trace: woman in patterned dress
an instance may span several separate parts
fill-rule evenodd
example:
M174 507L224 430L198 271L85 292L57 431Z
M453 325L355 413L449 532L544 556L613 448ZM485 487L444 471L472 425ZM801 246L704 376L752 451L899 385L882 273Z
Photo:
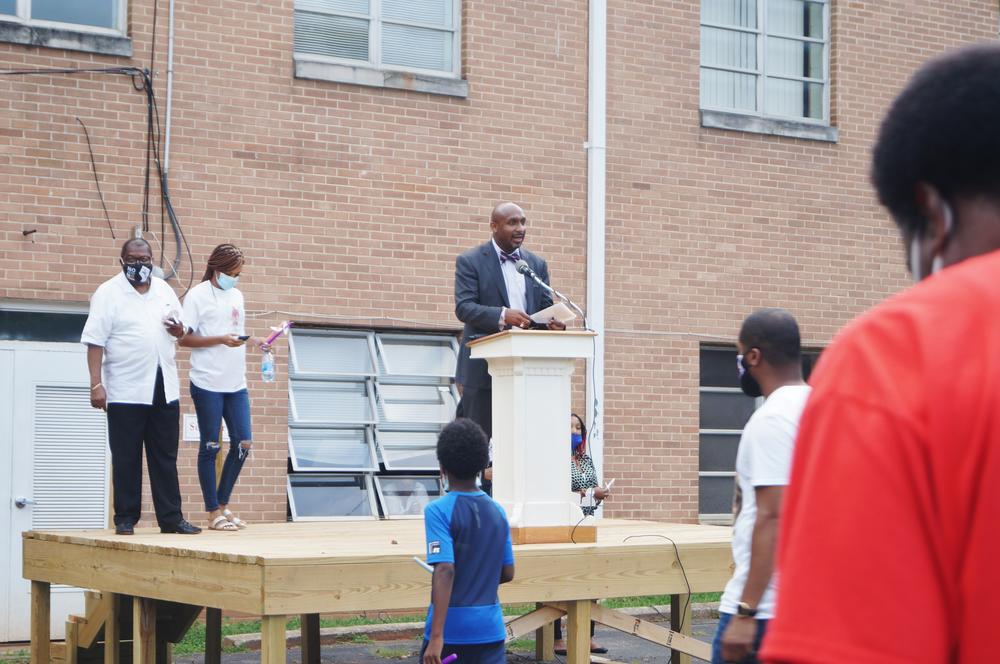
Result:
M593 516L598 505L610 494L610 490L600 486L596 470L591 458L586 452L586 428L580 416L574 413L571 416L571 490L581 495L581 508L585 516ZM555 624L554 644L555 654L566 655L566 646L562 636L561 619L556 619ZM591 621L591 653L600 654L607 653L607 649L596 643L593 638L595 624Z

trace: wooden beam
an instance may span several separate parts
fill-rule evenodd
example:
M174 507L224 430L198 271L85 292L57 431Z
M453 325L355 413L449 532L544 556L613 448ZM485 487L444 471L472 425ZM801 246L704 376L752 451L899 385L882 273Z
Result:
M217 608L207 607L205 611L206 627L205 664L221 664L222 642L222 610Z
M31 664L50 664L50 616L51 612L50 603L50 583L42 581L31 581L31 639L30 658Z
M671 629L687 636L691 636L692 630L691 596L687 594L671 594ZM688 653L672 647L671 659L670 664L691 664L691 659ZM709 649L709 656L700 658L711 661L710 648Z
M557 618L563 615L566 612L556 607L542 605L542 608L537 609L529 613L518 617L506 624L506 640L509 641L534 631L540 628L546 624L550 625Z
M85 621L80 625L79 636L79 646L83 648L90 648L98 638L107 618L108 598L112 593L99 593L87 592L85 604Z
M65 633L64 664L77 664L79 643L80 623L75 620L76 616L70 616L70 619L65 622Z
M673 658L673 653L682 653L695 656L706 661L711 661L711 645L685 634L671 630L651 622L638 619L619 611L612 610L595 603L591 608L592 614L592 620L623 632L628 633L648 641L671 648Z
M551 661L555 659L554 648L554 620L560 620L562 615L536 629L536 637L535 641L536 649L536 661ZM536 603L536 609L542 609L545 605L541 603ZM560 610L560 615L564 612Z
M156 602L152 599L140 597L133 597L133 651L132 664L156 664Z
M590 664L590 625L592 600L577 600L567 603L567 616L568 620L567 637L567 664Z
M318 613L302 614L300 618L301 626L301 658L302 664L320 664L320 617Z
M104 623L104 664L120 664L120 610L121 604L119 595L112 593L102 593L102 597L107 601L107 611Z
M262 617L261 640L261 664L286 664L286 639L285 635L286 615L266 615Z

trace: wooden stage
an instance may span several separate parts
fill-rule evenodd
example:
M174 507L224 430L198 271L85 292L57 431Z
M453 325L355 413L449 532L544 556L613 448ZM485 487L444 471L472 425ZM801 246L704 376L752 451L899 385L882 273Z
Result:
M117 536L107 530L24 533L23 576L32 581L32 664L49 664L49 584L62 584L99 591L115 617L115 596L133 596L133 662L141 664L164 658L163 649L157 650L155 632L157 600L262 615L262 663L285 664L285 621L292 615L310 616L318 637L318 613L425 608L429 604L431 575L414 561L413 556L425 557L422 520L255 524L242 532L206 532L193 536L159 534L158 529L138 529L133 537ZM514 622L507 632L512 636L533 631L562 612L569 613L569 664L589 661L587 621L592 618L641 637L682 648L691 620L688 614L683 630L650 636L647 625L591 603L599 598L662 594L673 595L673 607L684 606L687 593L721 591L731 575L730 529L720 527L601 519L596 544L539 544L515 546L516 578L500 588L501 603L538 603L541 609ZM118 622L112 618L104 636L107 643L118 643ZM303 633L303 662L314 658L315 643ZM117 663L118 648L106 648L105 663ZM700 656L703 644L695 641L687 651ZM539 630L539 655L545 655L544 633ZM683 617L674 610L674 628Z

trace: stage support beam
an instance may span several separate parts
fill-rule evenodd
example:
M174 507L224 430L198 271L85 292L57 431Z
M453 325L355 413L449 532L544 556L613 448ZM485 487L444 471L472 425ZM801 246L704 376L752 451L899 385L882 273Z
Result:
M221 664L222 642L222 610L217 608L206 607L205 613L206 627L205 652L205 664Z
M50 583L41 581L31 581L31 641L30 658L31 664L50 664L50 643L51 639L50 628Z
M671 630L689 636L692 634L691 596L687 594L672 594L670 603L671 607L671 612L670 616ZM691 656L672 648L670 664L692 664Z
M544 625L536 630L536 661L540 661L544 662L553 661L555 657L554 652L554 629L553 620L550 620ZM536 609L542 609L545 605L542 603L536 603ZM562 611L556 618L561 620Z
M285 615L267 615L262 617L261 640L261 664L286 664L286 637L285 633L286 619Z
M133 651L132 664L156 664L157 649L156 644L156 600L148 598L133 597Z
M121 604L119 595L114 593L107 593L107 610L104 627L104 664L120 664L120 608ZM102 592L102 601L105 594Z
M577 600L566 603L568 623L567 634L567 664L590 664L590 640L591 600Z
M320 664L321 659L320 654L320 614L301 614L301 636L302 664Z

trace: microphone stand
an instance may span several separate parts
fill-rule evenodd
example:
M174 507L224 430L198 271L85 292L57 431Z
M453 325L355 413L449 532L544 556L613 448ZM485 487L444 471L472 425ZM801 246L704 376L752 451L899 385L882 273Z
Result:
M520 262L524 264L518 266L518 272L528 276L544 289L549 292L577 313L583 321L585 329L589 330L589 326L587 325L586 314L569 298L550 286L540 279L523 258Z

